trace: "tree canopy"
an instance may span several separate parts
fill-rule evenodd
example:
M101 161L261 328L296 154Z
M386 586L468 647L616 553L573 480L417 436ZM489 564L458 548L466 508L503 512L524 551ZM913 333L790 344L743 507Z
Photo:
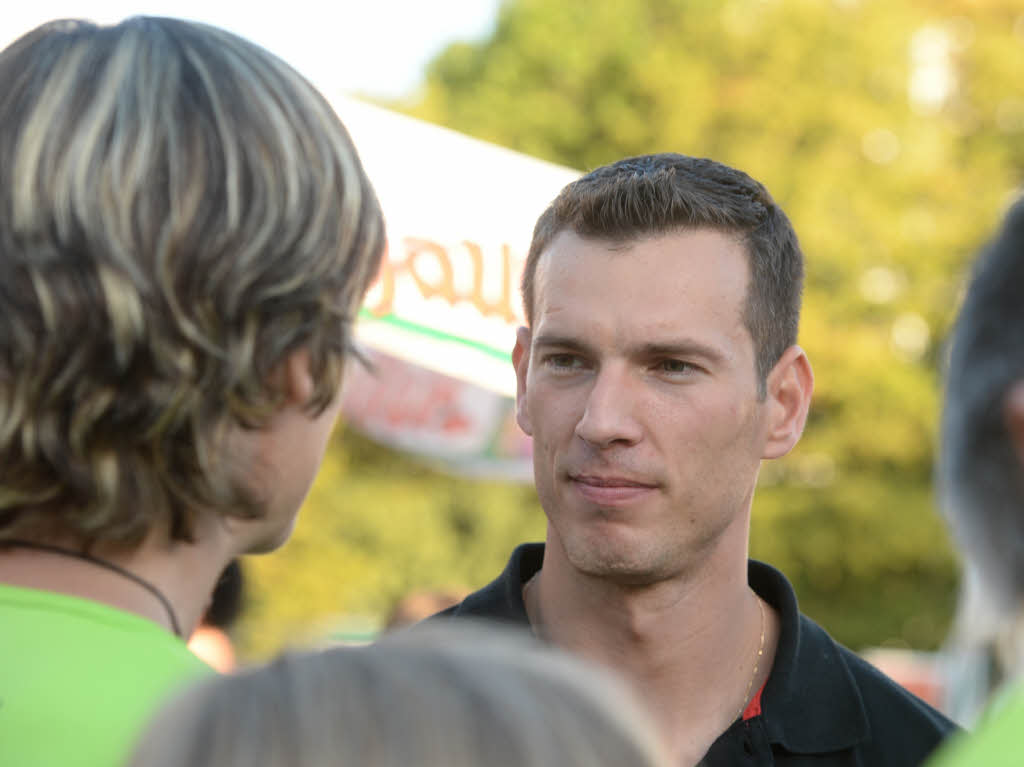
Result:
M957 307L967 264L1014 197L1024 169L1024 14L1015 0L961 0L940 4L900 0L592 0L509 0L488 39L451 45L431 63L422 90L403 107L414 115L517 150L584 170L630 155L666 150L714 158L746 171L766 184L794 222L807 258L807 279L800 339L814 365L816 384L811 416L801 443L788 457L764 466L754 506L752 554L779 566L793 579L804 610L852 647L890 643L930 649L943 640L955 598L957 568L931 488L944 339ZM395 456L341 436L332 449L295 540L283 553L257 565L260 574L343 610L377 613L412 584L477 586L497 574L514 542L543 535L543 516L530 489L459 481L400 461L401 479L394 472ZM301 559L305 575L284 572ZM273 613L256 611L250 627Z

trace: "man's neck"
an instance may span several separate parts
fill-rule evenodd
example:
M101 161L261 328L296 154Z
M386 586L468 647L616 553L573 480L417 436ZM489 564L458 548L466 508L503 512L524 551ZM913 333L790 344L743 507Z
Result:
M154 531L139 545L130 549L100 545L92 548L89 553L93 557L128 572L157 591L160 596L130 577L95 562L56 552L16 546L0 547L0 583L61 593L101 603L144 617L172 631L174 621L186 640L201 618L218 577L233 554L216 538L206 538L195 544L168 541L166 536ZM51 542L68 552L82 551L82 545L70 541Z
M550 558L546 552L544 565L524 590L527 612L536 631L554 644L616 670L634 683L683 764L697 762L718 736L728 728L767 679L778 633L776 615L747 586L746 559L726 565L711 561L679 577L643 587L622 585L576 572L556 551Z

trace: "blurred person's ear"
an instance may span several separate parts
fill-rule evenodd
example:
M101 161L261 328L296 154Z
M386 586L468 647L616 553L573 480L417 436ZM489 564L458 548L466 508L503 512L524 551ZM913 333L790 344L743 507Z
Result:
M281 376L282 391L286 394L286 401L301 408L306 406L314 396L315 388L315 383L311 372L310 355L307 347L301 347L287 355L279 364L274 374Z
M1011 387L1004 402L1004 415L1011 441L1014 446L1020 466L1024 469L1024 380L1020 380Z
M310 410L316 389L308 348L300 348L289 353L270 370L268 382L283 395L277 408L260 428L235 428L229 434L227 452L236 465L234 469L237 481L244 484L262 513L254 516L222 516L222 526L230 538L230 556L271 551L284 543L291 533L298 512L310 488L323 459L333 427L341 408L340 391L319 414Z

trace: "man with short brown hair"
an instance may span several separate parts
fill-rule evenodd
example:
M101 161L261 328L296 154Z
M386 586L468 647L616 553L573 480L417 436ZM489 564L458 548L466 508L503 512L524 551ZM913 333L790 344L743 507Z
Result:
M895 684L799 613L794 593L782 573L748 558L749 515L761 460L784 456L801 437L813 388L811 365L796 341L803 269L797 238L787 218L762 185L741 172L709 160L666 154L626 159L594 171L566 187L538 221L522 282L528 326L519 329L514 352L518 422L533 439L535 482L548 522L546 543L519 546L501 577L443 615L491 618L529 626L538 636L621 671L641 691L679 764L918 765L953 726L942 715Z

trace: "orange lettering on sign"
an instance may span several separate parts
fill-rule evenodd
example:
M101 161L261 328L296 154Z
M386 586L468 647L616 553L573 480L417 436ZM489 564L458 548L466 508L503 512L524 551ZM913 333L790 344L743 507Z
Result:
M507 245L502 245L502 269L501 294L497 301L492 303L485 298L483 290L484 272L484 263L482 251L478 244L464 240L463 245L470 257L473 265L473 286L472 291L469 295L464 297L472 303L483 316L497 316L508 322L514 321L516 317L511 305L511 254Z
M406 267L416 283L422 296L428 299L435 296L440 296L453 305L456 300L454 281L454 273L448 253L442 246L432 241L411 238L407 238L405 242L407 256ZM435 263L440 271L439 278L434 285L429 282L421 275L419 264L424 256L432 256Z
M484 290L486 263L481 245L470 241L463 241L460 246L468 256L472 272L469 292L456 290L455 272L451 252L439 243L424 238L404 238L403 243L402 259L396 262L385 257L371 289L374 293L373 306L366 306L374 316L385 316L395 311L396 283L402 275L410 275L423 299L439 297L453 305L464 301L470 303L484 316L498 317L507 322L515 322L518 316L513 304L514 287L513 262L512 252L508 245L502 245L500 261L501 276L499 296L487 297Z

